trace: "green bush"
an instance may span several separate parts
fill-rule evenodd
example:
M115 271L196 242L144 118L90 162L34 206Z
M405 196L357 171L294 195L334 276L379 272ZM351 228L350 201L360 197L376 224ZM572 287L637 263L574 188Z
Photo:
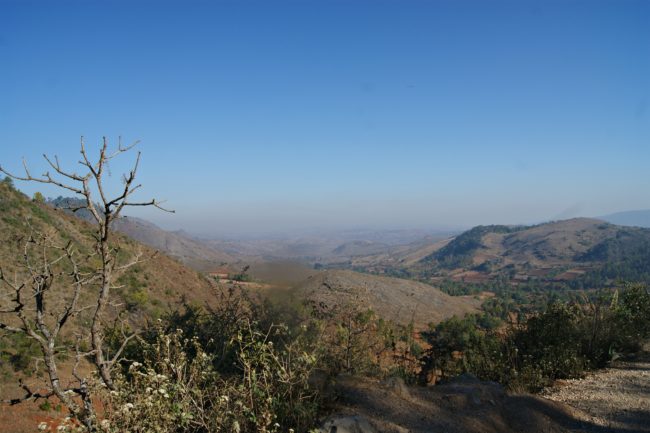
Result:
M493 331L482 326L486 319L481 315L476 314L459 318L455 316L431 328L429 332L424 334L426 340L431 346L423 358L423 376L432 370L438 370L441 380L469 372L485 380L491 380L503 382L508 372L508 363L503 360L508 354L504 340Z
M542 312L529 317L520 324L505 330L494 327L492 322L479 315L469 315L462 319L454 317L435 326L425 336L431 347L423 358L423 377L435 370L445 379L468 371L481 379L498 381L512 388L535 391L549 384L555 379L579 377L587 370L603 367L620 353L628 353L639 349L641 344L650 337L650 295L643 285L625 285L622 290L607 294L603 293L594 299L584 298L582 302L567 303L553 302Z
M647 289L644 285L636 284L626 286L624 290L612 300L612 305L614 312L614 319L611 326L616 330L616 349L623 351L634 351L639 350L641 342L650 337L650 295Z
M105 422L113 431L196 432L230 431L253 432L307 431L314 425L321 406L319 392L309 386L308 379L317 365L318 355L307 337L308 330L298 326L294 329L272 323L273 307L254 306L245 293L233 288L217 292L217 307L209 309L186 304L184 309L167 314L142 333L140 338L126 347L124 357L137 363L124 366L117 392L107 396L112 415ZM107 342L119 348L123 329L107 330ZM152 392L162 387L169 397ZM126 406L128 411L119 411Z
M148 304L149 300L149 296L145 288L139 288L132 291L127 292L124 296L124 301L125 299L127 310L132 311L138 309L142 309Z
M580 343L584 337L581 321L584 320L584 314L578 306L556 303L549 306L545 312L528 320L524 329L515 332L512 338L519 355L517 361L519 369L532 368L540 371L543 376L551 380L559 378L575 377L581 374L588 365L587 357L582 352Z

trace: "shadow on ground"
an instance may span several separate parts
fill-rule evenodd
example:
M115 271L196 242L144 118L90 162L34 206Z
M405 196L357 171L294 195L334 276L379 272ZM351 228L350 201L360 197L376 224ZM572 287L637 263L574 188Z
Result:
M390 383L354 378L340 378L336 385L336 393L339 397L334 409L337 417L356 416L367 419L377 432L394 433L425 433L441 432L456 433L467 432L494 433L523 432L532 433L589 432L597 433L614 432L623 433L650 432L650 412L635 413L631 412L625 414L626 420L617 420L619 425L623 422L625 427L613 429L592 418L587 414L568 405L527 394L509 394L498 384L490 382L481 382L469 376L464 376L448 384L432 387L406 387L403 383L395 385L395 381Z

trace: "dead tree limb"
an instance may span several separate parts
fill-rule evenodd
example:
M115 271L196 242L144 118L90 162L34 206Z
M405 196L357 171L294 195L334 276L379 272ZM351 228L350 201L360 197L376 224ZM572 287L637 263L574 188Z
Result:
M109 151L108 142L104 137L97 160L91 159L82 136L80 147L80 161L81 173L64 169L56 156L43 155L50 169L40 176L33 176L23 159L24 175L15 175L0 165L0 172L16 180L53 185L80 196L84 205L75 207L75 211L85 209L91 214L94 228L92 235L93 251L90 257L99 258L99 264L86 271L82 271L80 255L71 243L59 245L47 235L32 232L25 238L23 250L24 279L11 281L0 268L0 329L12 333L23 333L38 343L47 372L50 390L44 393L31 391L27 386L20 385L26 393L24 398L18 399L12 404L29 399L46 398L53 395L59 398L89 431L96 431L95 418L88 378L79 373L78 365L85 360L90 362L103 385L110 389L114 388L112 373L128 343L137 334L124 334L121 345L111 355L104 334L108 309L111 304L111 289L116 287L115 281L121 274L142 261L140 252L122 264L118 258L118 250L112 241L112 224L118 218L125 207L152 206L167 212L174 212L163 207L155 198L148 201L131 201L133 194L142 187L135 182L142 155L138 152L132 167L122 178L123 186L115 196L110 196L104 178L110 161L134 148L138 142L123 147L120 139L116 150ZM85 311L90 311L90 324L86 332L78 335L75 351L75 363L73 374L78 383L75 387L62 386L58 371L57 358L60 333L71 320ZM52 293L54 287L63 285L68 296L63 299ZM82 294L93 294L92 305L80 306ZM87 341L90 350L81 351L81 341ZM5 319L8 315L14 319Z

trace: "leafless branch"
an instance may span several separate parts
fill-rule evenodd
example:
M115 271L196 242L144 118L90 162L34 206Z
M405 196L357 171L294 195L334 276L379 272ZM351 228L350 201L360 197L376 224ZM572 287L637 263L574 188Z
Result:
M36 341L41 348L42 358L49 380L49 390L45 392L33 392L25 386L25 396L12 404L28 399L45 398L56 395L84 425L90 431L94 430L94 410L87 378L79 372L79 364L86 359L91 363L102 383L110 389L114 388L112 371L127 346L138 334L121 329L122 340L115 353L110 354L104 334L106 317L112 304L111 290L120 286L115 283L117 276L144 260L140 251L123 264L112 241L111 226L126 206L152 206L167 212L172 212L155 199L143 202L129 201L142 186L135 183L141 157L138 151L131 170L123 176L123 187L116 196L110 198L103 180L110 160L134 148L138 142L123 147L120 137L116 151L109 152L107 138L103 138L98 158L94 160L89 156L82 136L80 146L82 174L63 168L57 156L42 155L51 169L39 177L32 175L25 161L23 161L24 176L17 176L0 166L0 171L13 179L54 185L81 196L86 204L68 206L71 211L87 209L94 219L93 251L82 257L70 242L59 246L46 234L37 235L33 229L23 240L22 254L25 276L23 280L10 281L0 267L0 285L6 295L0 292L0 312L2 316L13 315L15 319L0 321L0 330L25 334ZM90 325L78 335L75 351L73 374L79 385L70 389L63 387L59 378L57 360L60 332L77 316L84 312L89 313ZM79 306L83 293L93 293L95 297L93 305ZM63 283L69 288L62 297L56 290ZM82 342L90 346L90 350L81 350ZM95 263L90 272L86 269L90 263ZM79 398L71 398L70 391ZM97 202L93 192L98 194Z

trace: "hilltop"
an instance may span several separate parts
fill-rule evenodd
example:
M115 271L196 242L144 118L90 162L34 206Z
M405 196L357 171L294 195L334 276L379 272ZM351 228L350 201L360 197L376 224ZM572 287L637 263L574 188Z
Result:
M500 225L478 226L445 241L429 242L403 247L398 253L360 257L351 262L351 267L373 272L429 279L435 284L444 279L460 282L483 283L496 280L509 281L516 284L534 281L545 283L567 284L574 288L604 287L619 280L650 282L650 229L615 225L601 220L588 218L576 218L528 226L512 226Z
M511 226L478 226L462 234L435 253L424 258L422 262L436 262L445 268L493 266L497 268L504 268L512 265L533 267L558 266L579 262L585 262L585 258L599 245L607 240L620 238L625 229L596 219L577 218L568 220L547 223L529 227ZM650 232L636 231L634 233L650 237Z
M351 305L362 309L371 309L384 319L407 325L412 321L417 328L424 328L430 323L436 323L455 315L460 316L478 311L481 302L473 297L452 297L427 284L409 280L377 276L344 270L342 271L326 271L310 277L297 287L299 294L317 303L323 303L330 308L343 305Z

